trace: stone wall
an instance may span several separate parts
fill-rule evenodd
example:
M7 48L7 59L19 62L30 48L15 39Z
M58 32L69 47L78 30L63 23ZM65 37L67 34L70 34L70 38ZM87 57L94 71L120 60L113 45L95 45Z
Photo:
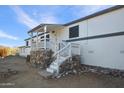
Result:
M46 49L40 49L36 51L31 51L30 56L30 63L35 66L38 67L42 68L43 69L48 67L51 63L53 59L52 56L53 58L53 51L48 49L44 50ZM27 56L27 61L29 59Z

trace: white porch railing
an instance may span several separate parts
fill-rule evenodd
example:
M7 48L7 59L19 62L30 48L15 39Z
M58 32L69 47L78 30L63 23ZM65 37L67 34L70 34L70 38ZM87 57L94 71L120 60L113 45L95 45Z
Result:
M31 51L35 51L36 49L36 42L32 42L31 47Z
M68 43L64 41L63 41L59 43L59 50L65 47Z
M57 53L53 56L56 57L59 61L59 58L63 57L61 58L66 59L74 55L80 55L80 45L75 43L68 43L65 47L56 52ZM57 62L59 66L61 63L60 61L60 63L58 62Z
M44 39L38 42L38 47L37 45L38 49L43 48L44 48ZM50 40L48 39L46 39L46 48L49 48Z
M41 39L41 41L33 42L32 41L31 50L34 51L35 51L39 49L44 49L44 39ZM46 42L46 48L50 48L50 41L47 37Z
M75 43L68 43L65 47L61 49L57 52L56 53L54 56L56 58L54 62L52 63L51 64L49 68L47 68L47 71L57 75L59 74L59 66L66 60L70 57L72 57L74 55L80 55L80 45Z

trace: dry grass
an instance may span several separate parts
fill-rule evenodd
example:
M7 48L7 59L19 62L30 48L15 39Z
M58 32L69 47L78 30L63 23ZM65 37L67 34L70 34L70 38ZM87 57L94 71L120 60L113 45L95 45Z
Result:
M18 49L16 48L4 47L0 47L0 57L5 57L11 55L15 55L17 53Z

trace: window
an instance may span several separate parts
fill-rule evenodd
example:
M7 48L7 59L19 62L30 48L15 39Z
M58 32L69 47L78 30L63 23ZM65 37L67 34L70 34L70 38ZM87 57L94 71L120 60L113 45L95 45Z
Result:
M30 45L29 44L28 40L27 42L26 40L26 46Z
M49 34L45 36L47 37L45 38L49 38Z
M49 34L45 36L47 37L45 38L49 38ZM43 36L39 37L42 39L45 37Z
M39 37L42 39L45 37L43 36Z
M69 30L69 38L79 37L79 24L78 26L70 27Z

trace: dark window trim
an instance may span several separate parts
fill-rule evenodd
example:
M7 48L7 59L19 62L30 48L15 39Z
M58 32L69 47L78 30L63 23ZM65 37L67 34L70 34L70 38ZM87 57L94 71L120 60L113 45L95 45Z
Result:
M75 38L79 37L79 25L74 25L76 26L69 27L69 38ZM75 34L76 31L73 31L74 29L75 28L77 27L77 34L76 32L77 36L72 35ZM70 32L75 32L73 34ZM72 29L73 29L73 30L72 31Z
M29 46L29 41L26 41L26 46Z
M94 39L105 38L109 37L120 36L124 35L124 32L114 32L116 33L111 33L107 34L99 35L92 36L79 38L76 39L66 40L66 42L78 41L83 40L87 40Z

